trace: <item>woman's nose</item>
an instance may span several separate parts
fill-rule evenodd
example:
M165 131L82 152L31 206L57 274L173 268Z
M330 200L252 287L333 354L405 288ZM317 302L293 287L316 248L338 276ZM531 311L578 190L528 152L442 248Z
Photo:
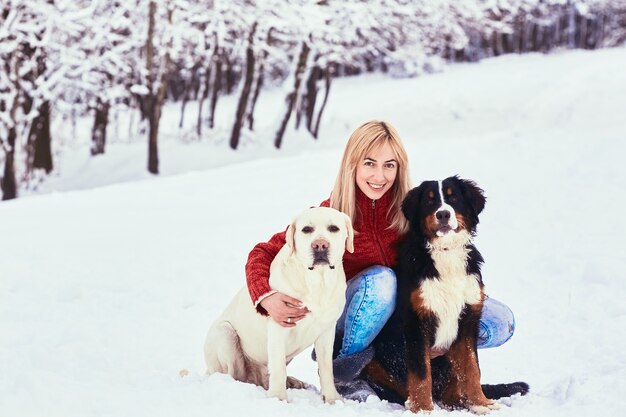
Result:
M373 178L373 179L380 180L384 180L384 172L382 168L378 167L374 169Z

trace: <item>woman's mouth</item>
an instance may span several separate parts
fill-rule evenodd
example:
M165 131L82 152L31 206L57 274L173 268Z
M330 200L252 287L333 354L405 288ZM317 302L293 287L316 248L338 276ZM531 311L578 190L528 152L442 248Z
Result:
M383 189L385 185L386 184L380 184L368 183L370 182L366 183L373 189L377 191L379 191Z

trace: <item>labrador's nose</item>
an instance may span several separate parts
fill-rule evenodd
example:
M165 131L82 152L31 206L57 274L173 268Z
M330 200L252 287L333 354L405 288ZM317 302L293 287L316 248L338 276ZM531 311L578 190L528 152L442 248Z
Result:
M329 244L330 243L326 240L321 238L318 238L312 242L311 246L314 251L324 251L328 250Z

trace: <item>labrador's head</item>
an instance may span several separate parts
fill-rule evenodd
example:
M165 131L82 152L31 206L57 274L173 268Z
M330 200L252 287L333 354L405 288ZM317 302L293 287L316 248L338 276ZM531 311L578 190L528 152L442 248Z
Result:
M294 220L287 230L286 243L290 250L290 255L295 256L311 270L320 267L327 267L334 269L336 265L341 264L345 249L351 253L354 251L353 242L354 234L350 218L340 211L325 207L309 208L298 216Z

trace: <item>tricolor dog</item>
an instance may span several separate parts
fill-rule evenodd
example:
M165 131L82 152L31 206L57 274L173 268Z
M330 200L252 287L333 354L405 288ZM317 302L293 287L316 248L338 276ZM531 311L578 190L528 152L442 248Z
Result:
M300 300L310 312L293 327L282 327L272 319L257 313L246 288L241 289L220 317L213 323L207 335L204 348L208 375L217 372L229 374L236 380L255 384L268 389L268 396L287 400L286 388L303 388L304 383L286 375L286 365L300 352L314 343L319 369L321 392L325 401L331 403L340 398L335 388L332 367L332 356L336 322L342 313L345 302L346 279L342 263L343 251L353 252L353 231L350 219L347 215L330 208L321 207L308 209L296 218L287 229L286 242L270 266L270 285L272 289Z
M486 201L482 191L474 182L453 176L440 181L426 181L408 193L402 205L403 212L410 224L410 230L399 248L397 269L398 293L396 311L374 342L375 358L364 370L366 379L381 398L405 404L406 408L414 412L433 410L433 398L445 406L466 408L478 413L485 413L499 406L483 394L480 382L480 370L476 351L482 305L485 296L481 274L482 257L472 242L481 213ZM447 351L444 355L431 361L429 354L432 349Z

